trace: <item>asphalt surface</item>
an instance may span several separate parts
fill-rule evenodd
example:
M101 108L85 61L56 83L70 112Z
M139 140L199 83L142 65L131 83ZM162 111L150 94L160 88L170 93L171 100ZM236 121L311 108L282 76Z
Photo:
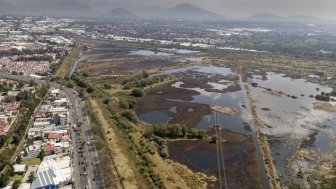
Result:
M78 92L71 88L65 87L53 82L51 85L53 87L62 89L65 93L69 101L70 105L69 113L71 122L72 144L72 151L74 174L74 180L75 188L82 189L88 188L91 189L99 189L104 188L103 182L97 166L98 162L98 154L95 147L93 139L93 135L92 131L90 127L90 123L85 109L85 105L83 99L79 97Z
M65 87L57 83L53 82L49 85L54 88L58 88L64 90L68 100L70 104L69 112L69 116L71 125L72 150L72 154L74 173L74 181L75 189L100 189L105 187L97 166L98 162L98 154L95 147L93 139L93 135L90 127L90 123L87 114L85 110L85 105L83 99L79 97L78 92L74 91L74 89ZM29 82L33 80L38 84L42 84L46 83L46 81L20 75L14 75L2 72L0 72L0 77L20 81Z

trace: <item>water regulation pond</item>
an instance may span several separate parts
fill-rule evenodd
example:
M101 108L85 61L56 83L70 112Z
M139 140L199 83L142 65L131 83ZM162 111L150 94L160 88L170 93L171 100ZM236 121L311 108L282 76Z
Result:
M271 154L278 174L282 181L286 181L286 166L292 173L295 165L287 167L287 163L304 145L304 149L326 151L326 152L334 150L329 141L329 134L335 134L336 116L334 112L325 112L315 109L313 104L316 100L309 96L314 96L322 91L331 92L331 88L308 82L302 79L294 79L278 73L268 72L264 73L252 70L248 79L244 83L240 78L231 68L223 66L205 65L201 66L193 66L163 71L151 77L168 74L176 74L182 77L178 81L174 81L155 88L139 101L136 111L142 121L154 124L161 122L178 123L191 127L206 129L209 136L215 135L211 126L215 123L215 113L210 107L216 105L237 109L238 113L233 115L219 113L218 122L222 128L221 133L223 140L221 144L221 151L216 151L216 145L210 144L209 140L189 141L172 141L168 142L170 158L187 165L194 170L218 177L218 153L224 154L221 165L221 180L227 180L228 188L254 188L258 185L268 188L263 159L257 142L249 104L244 87L248 85L257 104L257 112L264 125L262 131L268 138L271 149ZM317 132L314 136L313 141L308 144L304 142L306 137L312 135L313 131ZM209 188L218 188L219 184L218 180L209 184ZM252 87L251 82L258 83L258 87ZM227 173L225 178L223 172Z

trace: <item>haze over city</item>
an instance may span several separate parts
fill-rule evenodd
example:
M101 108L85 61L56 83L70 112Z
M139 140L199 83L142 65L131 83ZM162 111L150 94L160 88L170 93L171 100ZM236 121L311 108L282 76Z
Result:
M189 4L197 6L223 16L226 18L238 18L249 17L256 14L265 13L274 14L280 16L292 16L301 15L317 17L326 20L332 20L336 19L336 13L333 8L336 6L336 2L331 0L322 0L318 1L312 0L187 0L183 1L175 0L166 1L162 0L67 0L69 1L59 0L0 0L0 5L5 6L4 4L11 5L11 9L19 8L20 11L24 5L29 4L41 3L44 4L46 3L57 4L57 7L65 6L74 4L89 5L94 10L100 12L108 11L112 9L121 8L136 12L145 7L149 7L160 10L160 8L170 8L180 4Z

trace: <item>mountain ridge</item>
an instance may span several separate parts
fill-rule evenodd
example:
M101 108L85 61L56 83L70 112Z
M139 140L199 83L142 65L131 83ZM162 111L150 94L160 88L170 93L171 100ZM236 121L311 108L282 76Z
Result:
M131 12L126 9L122 8L114 8L109 11L102 14L101 16L105 18L109 18L122 19L133 19L137 18L137 14L136 16L135 14Z

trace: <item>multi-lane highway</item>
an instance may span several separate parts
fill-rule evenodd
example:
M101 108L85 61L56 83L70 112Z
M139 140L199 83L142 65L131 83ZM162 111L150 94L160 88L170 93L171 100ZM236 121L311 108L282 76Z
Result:
M79 97L78 93L73 89L64 87L63 89L68 97L71 107L70 113L73 119L72 129L73 131L73 145L74 163L74 167L77 171L77 174L75 174L75 184L79 179L79 188L104 188L101 180L97 166L98 160L98 155L94 144L92 132L90 127L90 123L87 114L85 110L85 105L82 98Z

